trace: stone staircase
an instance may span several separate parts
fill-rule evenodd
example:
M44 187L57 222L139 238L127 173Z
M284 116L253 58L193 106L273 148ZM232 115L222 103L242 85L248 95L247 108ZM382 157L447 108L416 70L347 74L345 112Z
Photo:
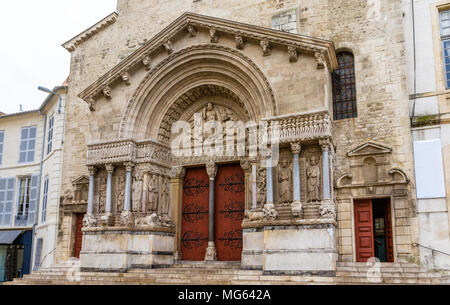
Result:
M64 267L55 267L43 270L5 284L6 285L305 285L380 284L384 285L393 284L450 284L450 276L439 272L431 272L417 265L400 263L381 263L379 269L374 269L364 263L338 263L337 276L333 277L286 275L273 276L264 275L262 271L252 270L241 270L239 264L219 263L203 263L183 262L166 269L133 269L126 273L79 272L79 269Z

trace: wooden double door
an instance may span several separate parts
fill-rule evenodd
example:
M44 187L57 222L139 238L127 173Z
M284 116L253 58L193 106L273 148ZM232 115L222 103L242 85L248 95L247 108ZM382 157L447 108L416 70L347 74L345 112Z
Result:
M244 218L245 210L245 178L244 173L239 164L232 164L220 166L215 179L214 194L214 226L215 230L214 239L217 249L218 261L240 261L242 253L242 222ZM195 168L187 169L183 185L182 208L182 232L181 236L182 258L187 261L204 261L209 238L209 202L210 186L209 179L205 167Z
M356 253L356 258L357 262L367 262L369 258L377 257L382 262L394 262L393 240L392 223L391 206L390 199L366 199L355 201L354 209L355 231Z

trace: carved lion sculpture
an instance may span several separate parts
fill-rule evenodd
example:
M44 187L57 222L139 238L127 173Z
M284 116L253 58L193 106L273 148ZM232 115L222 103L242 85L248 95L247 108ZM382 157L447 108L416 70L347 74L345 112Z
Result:
M265 213L263 212L255 212L248 210L246 210L245 213L245 220L250 221L260 221L264 219L265 215Z

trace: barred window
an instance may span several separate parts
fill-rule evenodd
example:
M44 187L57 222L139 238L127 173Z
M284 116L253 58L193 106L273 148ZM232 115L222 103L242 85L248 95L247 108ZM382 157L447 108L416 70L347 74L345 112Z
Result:
M446 82L446 88L450 90L450 10L446 10L448 11L444 11L440 12L440 32L443 51L444 59L445 78Z
M338 120L357 117L356 93L355 78L354 57L351 52L339 52L337 56L339 67L332 73L333 79L333 106L334 120Z

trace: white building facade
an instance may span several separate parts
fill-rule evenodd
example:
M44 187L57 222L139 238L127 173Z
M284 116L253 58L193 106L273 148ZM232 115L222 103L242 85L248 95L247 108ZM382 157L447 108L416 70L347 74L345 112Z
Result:
M65 98L67 87L61 86L54 89L53 93L49 95L38 110L0 116L0 281L11 280L16 277L20 277L42 267L47 267L53 264L53 256L57 231L58 211L60 192L60 177L62 158L65 112Z
M443 268L448 269L450 265L450 232L449 228L450 188L450 1L420 0L404 0L405 23L408 65L408 86L410 97L410 107L413 143L417 197L417 216L418 244L421 263L431 268Z

